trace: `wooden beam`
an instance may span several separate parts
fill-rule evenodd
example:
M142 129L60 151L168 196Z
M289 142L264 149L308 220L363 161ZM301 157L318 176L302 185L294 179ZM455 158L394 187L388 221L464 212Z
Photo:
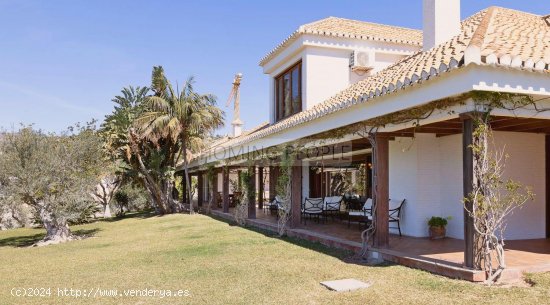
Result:
M462 141L463 155L463 197L466 198L473 190L474 175L473 170L473 153L471 147L473 140L473 133L475 129L475 121L470 117L466 115L462 116L463 122L463 137ZM465 244L464 253L464 263L465 267L472 268L474 267L475 248L474 247L475 240L474 219L469 214L469 213L465 207L463 212L464 224L464 240ZM470 203L466 203L467 208L471 210L472 204Z
M396 132L391 132L385 133L391 140L391 138L400 137L414 137L414 133L412 129L408 128L410 129L406 129Z
M181 186L182 184L182 193L180 197L183 203L189 203L188 199L187 201L188 196L187 189L186 178L185 173L182 173L181 177L182 179Z
M546 134L546 135L550 134L550 127L545 127L547 128L534 129L527 131L523 131L526 132L531 133Z
M249 179L248 182L248 187L249 191L248 196L248 218L251 219L255 219L256 217L256 170L255 166L251 166L248 170Z
M494 130L497 130L502 128L513 127L519 126L531 123L533 119L521 118L506 118L508 119L504 119L494 122L496 121L490 121L491 128Z
M545 186L546 204L546 208L545 210L546 214L546 238L550 238L550 137L548 134L545 138Z
M211 198L213 205L214 206L210 208L217 208L218 202L218 191L219 193L218 184L218 175L219 171L216 169L214 169L214 175L212 181L212 188L213 186L212 193L214 197L215 198Z
M375 134L375 160L372 161L375 168L375 177L374 177L376 189L375 194L376 214L375 225L374 246L378 248L387 248L389 244L389 219L388 215L389 205L389 136L386 134Z
M412 129L416 132L430 133L434 133L441 132L446 133L459 133L462 131L462 127L455 127L449 128L445 127L433 126L422 126Z
M366 163L365 168L366 172L365 173L366 177L365 181L366 185L366 194L367 198L372 198L373 193L372 184L372 155L368 155L366 158ZM369 164L371 164L371 167L369 167Z
M258 207L259 209L263 209L264 199L264 167L258 167Z
M493 129L495 130L512 131L523 132L527 132L532 130L543 129L548 129L550 126L550 120L546 121L547 120L539 121L541 120L536 120L525 124L507 127L506 127L499 129Z
M291 208L290 227L295 228L300 225L301 217L302 188L302 161L296 161L294 165L291 169Z
M457 120L449 120L445 121L437 122L434 123L423 125L420 126L430 126L442 128L449 128L451 129L458 128L460 129L462 125L461 121Z
M490 121L493 123L498 122L509 121L515 119L511 117L499 116L491 116ZM460 122L462 122L461 120Z
M197 192L198 196L197 195L198 201L198 205L200 208L203 204L204 198L204 181L203 176L204 178L203 172L198 172L197 175L197 188L198 188Z
M229 169L227 168L222 168L222 186L223 212L228 214L229 210Z

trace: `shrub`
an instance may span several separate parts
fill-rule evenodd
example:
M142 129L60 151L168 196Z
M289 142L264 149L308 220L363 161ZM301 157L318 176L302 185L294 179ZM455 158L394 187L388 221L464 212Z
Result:
M127 209L129 201L129 197L127 193L123 190L120 190L116 192L114 196L116 208L117 208L116 215L117 217L121 217L124 216L125 210L124 212L125 207Z
M431 227L444 227L448 224L448 220L449 220L452 218L450 217L445 218L433 216L428 222L428 225Z

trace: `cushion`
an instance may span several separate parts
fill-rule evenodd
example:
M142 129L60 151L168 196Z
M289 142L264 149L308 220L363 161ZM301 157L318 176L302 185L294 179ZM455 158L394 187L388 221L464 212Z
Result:
M325 197L324 200L324 209L327 210L332 211L336 211L340 210L340 204L342 201L343 196L333 196L331 197Z
M323 199L321 198L306 198L304 202L304 207L303 212L310 214L318 214L323 212Z
M363 210L371 210L373 205L373 200L370 198L368 198L365 203L363 207Z
M369 212L361 211L350 211L347 213L351 216L365 216L369 217L370 220L371 216Z

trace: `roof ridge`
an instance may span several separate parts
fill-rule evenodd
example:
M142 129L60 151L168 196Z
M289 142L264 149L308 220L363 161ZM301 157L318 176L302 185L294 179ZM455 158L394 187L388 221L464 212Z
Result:
M417 52L389 66L369 77L353 84L329 98L318 103L313 107L269 126L254 133L231 141L227 145L238 145L242 143L277 133L285 129L314 120L352 106L365 103L425 82L465 66L469 63L516 69L536 73L550 73L550 51L549 47L550 28L544 25L544 17L521 11L494 6L480 11L463 20L461 24L461 33L444 43L429 50ZM523 47L518 50L518 44ZM478 53L476 48L481 49Z
M381 23L374 22L361 20L347 18L341 17L336 17L332 16L324 19L328 19L330 18L334 19L350 21L357 22L365 24L389 27L397 29L410 30L420 32L423 30L419 29L411 28L402 26L392 25Z
M475 64L481 64L481 50L485 41L486 36L496 12L501 8L497 6L492 6L480 12L485 12L485 13L481 21L477 26L468 45L464 51L464 65L466 66L472 63Z
M410 55L405 57L394 63L385 68L384 70L391 69L395 66L402 64L404 62L411 60L416 57L428 52L430 52L431 48L430 50L420 50ZM484 21L486 17L487 19L487 14L490 8L482 10L474 14L461 21L461 26L468 23L471 19L474 19L477 15L482 14L486 14L482 17ZM449 41L454 39L458 36L460 36L460 34L458 35L452 37L454 38L449 39ZM479 27L483 21L476 28L476 33L479 28ZM440 47L440 45L433 47L436 48ZM377 73L369 77L375 76ZM444 42L447 43L448 41Z
M329 16L318 20L317 20L304 24L303 24L299 26L297 31L294 32L303 32L303 28L304 30L306 27L315 25L327 20L329 20L337 18L338 17Z
M334 37L381 41L407 45L422 46L422 30L408 28L397 26L358 20L330 16L325 18L301 25L298 29L280 43L259 61L260 66L262 66L279 52L302 35L307 34Z
M477 47L482 48L485 38L487 32L495 14L498 9L495 5L487 9L485 14L481 22L476 28L468 46L469 47Z

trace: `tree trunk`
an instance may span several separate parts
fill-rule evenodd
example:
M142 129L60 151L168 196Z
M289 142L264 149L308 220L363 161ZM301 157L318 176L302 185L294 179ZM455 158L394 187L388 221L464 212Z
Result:
M169 213L175 213L179 210L176 202L173 197L174 189L174 184L173 179L166 179L162 181L165 197L167 201L166 206Z
M157 186L154 181L147 181L145 184L151 194L158 209L160 214L162 215L167 213L167 210L165 204L164 195L162 191Z
M104 211L103 216L104 218L108 218L112 217L110 209L110 205L108 204L104 204Z
M190 214L194 214L193 202L192 197L191 186L189 172L188 168L187 151L187 146L185 141L186 140L182 138L182 148L183 152L184 168L185 177L186 185L186 189L188 193Z
M42 246L61 243L75 239L71 233L66 219L62 218L56 218L54 213L51 210L47 204L43 203L44 204L40 204L39 212L39 216L41 221L43 225L46 230L46 236L40 241L34 244L33 246Z
M145 188L146 190L152 205L155 210L155 213L160 214L160 210L154 196L153 195L150 190L146 187ZM146 182L144 182L144 185L146 185Z
M107 176L102 178L95 188L91 195L94 200L100 203L103 207L104 212L103 215L104 218L108 218L112 216L109 205L114 195L120 187L121 180L114 176Z
M130 132L130 141L131 143L130 147L133 153L136 157L138 165L138 170L144 177L145 186L149 191L157 206L159 213L162 215L166 213L166 208L165 204L167 203L166 199L159 185L157 185L155 180L150 174L143 162L137 139L138 137L132 129Z

